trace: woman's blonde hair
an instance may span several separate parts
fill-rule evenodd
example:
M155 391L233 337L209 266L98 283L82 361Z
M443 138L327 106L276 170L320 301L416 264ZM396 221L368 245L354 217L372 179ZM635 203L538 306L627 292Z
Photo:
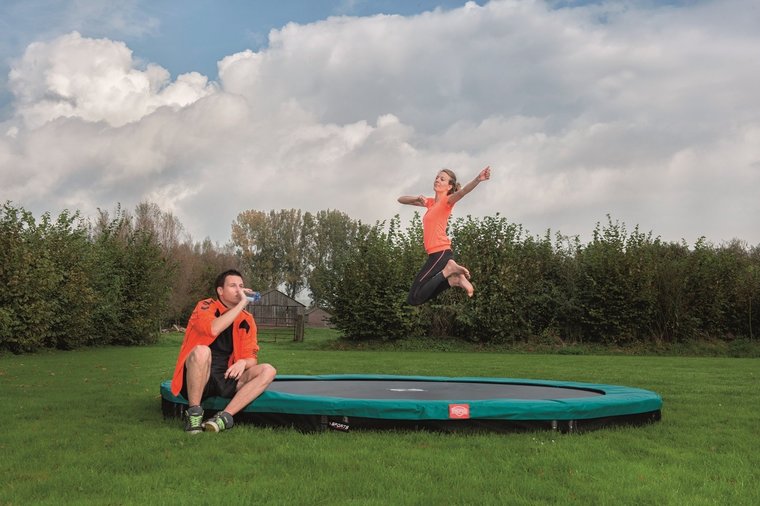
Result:
M447 174L450 178L450 183L451 187L446 195L450 195L455 192L460 190L461 186L457 181L455 173L450 169L445 168L440 171Z

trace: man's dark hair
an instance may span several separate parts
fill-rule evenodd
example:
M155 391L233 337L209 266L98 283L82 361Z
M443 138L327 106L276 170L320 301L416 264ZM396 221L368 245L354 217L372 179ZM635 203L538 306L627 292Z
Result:
M217 276L215 283L215 294L219 295L216 290L221 287L223 289L227 276L234 276L243 277L241 273L237 270L233 269L230 269L223 272Z

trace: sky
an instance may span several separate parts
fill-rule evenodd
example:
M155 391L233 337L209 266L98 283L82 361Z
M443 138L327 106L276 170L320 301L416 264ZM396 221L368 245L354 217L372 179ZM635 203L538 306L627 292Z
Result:
M338 210L369 224L399 215L407 221L418 208L397 203L399 195L432 195L433 178L442 167L453 169L464 184L490 165L492 177L455 205L453 217L502 215L534 235L561 234L589 241L597 223L618 222L665 240L694 244L701 236L718 245L735 239L760 246L760 3L755 0L607 1L537 0L351 0L213 1L123 0L117 3L91 0L4 0L0 7L0 198L35 214L79 211L86 217L148 201L175 215L193 241L229 242L233 220L244 210Z

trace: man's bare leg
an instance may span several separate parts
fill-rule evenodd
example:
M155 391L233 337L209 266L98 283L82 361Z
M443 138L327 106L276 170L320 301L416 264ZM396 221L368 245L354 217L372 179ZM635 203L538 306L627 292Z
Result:
M188 408L185 413L186 420L185 431L189 434L196 434L203 431L202 423L204 411L200 405L203 392L208 381L210 373L211 361L211 356L210 347L199 345L192 349L185 361L185 380L188 399Z
M245 371L238 382L238 389L235 395L224 410L231 415L234 415L243 409L261 394L269 385L274 379L276 375L276 369L272 366L268 364L258 364Z
M210 377L211 359L211 352L209 346L197 345L190 353L185 361L186 372L185 375L189 406L195 406L200 405L203 391Z

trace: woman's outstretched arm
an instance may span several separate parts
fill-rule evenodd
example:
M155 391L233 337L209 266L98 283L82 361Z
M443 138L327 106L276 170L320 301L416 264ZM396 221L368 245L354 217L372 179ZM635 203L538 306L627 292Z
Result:
M402 196L398 198L398 202L402 204L421 206L424 207L426 198L423 194L418 196Z
M462 198L470 192L481 182L490 179L490 165L481 171L478 176L464 186L459 190L453 193L449 196L448 201L452 205Z

